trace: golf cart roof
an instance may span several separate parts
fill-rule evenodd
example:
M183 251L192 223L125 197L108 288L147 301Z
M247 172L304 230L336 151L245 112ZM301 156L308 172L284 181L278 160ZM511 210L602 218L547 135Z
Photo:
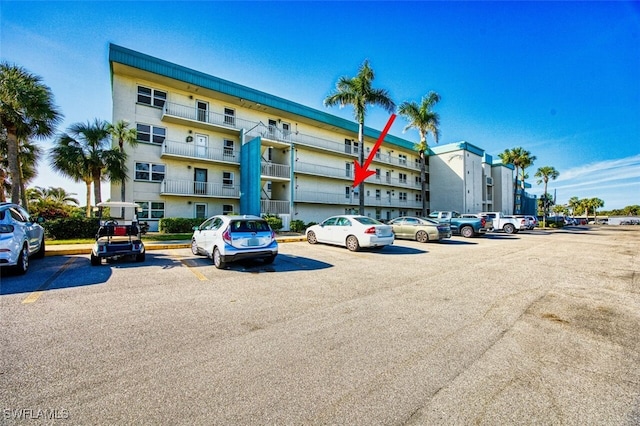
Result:
M121 208L140 208L140 205L136 203L130 202L110 201L108 202L101 202L96 205L98 207Z

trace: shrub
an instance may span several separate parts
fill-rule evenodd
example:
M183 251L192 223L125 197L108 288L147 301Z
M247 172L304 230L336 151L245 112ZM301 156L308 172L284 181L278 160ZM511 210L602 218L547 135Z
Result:
M263 216L264 218L268 223L274 232L277 232L282 229L283 226L282 219L277 216L278 215L270 215L268 214Z
M290 229L292 232L296 232L300 233L305 231L306 227L304 221L300 220L292 220L290 224Z
M187 233L192 232L194 226L200 225L205 219L199 218L164 218L159 221L159 231L162 233Z
M62 218L44 221L42 224L45 230L45 234L47 238L57 240L71 239L88 238L94 238L99 228L99 220L96 218L90 218L82 217L80 218L74 217Z

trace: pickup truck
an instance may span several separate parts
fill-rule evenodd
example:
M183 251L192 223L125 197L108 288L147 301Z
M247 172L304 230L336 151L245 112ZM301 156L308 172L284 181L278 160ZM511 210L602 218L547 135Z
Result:
M481 217L475 218L464 218L459 212L453 211L434 211L429 214L428 217L442 223L446 223L450 225L451 231L453 234L457 234L467 238L479 235L484 235L489 229L487 226L487 220Z
M527 220L523 218L517 218L513 216L506 216L499 212L482 212L478 215L485 217L493 222L493 226L495 230L502 231L508 234L513 234L518 232L521 230L527 230Z

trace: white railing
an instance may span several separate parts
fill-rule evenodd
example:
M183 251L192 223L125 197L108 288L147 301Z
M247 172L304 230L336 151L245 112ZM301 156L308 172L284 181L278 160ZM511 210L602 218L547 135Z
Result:
M261 207L261 214L275 214L279 215L284 214L290 214L290 202L285 200L274 200L262 199L260 203Z
M342 194L338 193L321 192L296 190L294 195L295 195L294 201L299 202L303 202L327 204L358 204L358 195L352 195L347 197L344 192Z
M184 195L188 195L210 197L239 198L240 194L240 190L239 186L221 184L221 183L202 182L183 180L170 180L166 179L162 181L161 188L161 194Z
M293 140L293 133L289 130L285 130L281 129L276 126L272 125L266 125L262 122L256 123L258 124L253 123L252 127L246 131L246 135L253 137L260 137L264 139L281 142L291 143Z
M188 120L195 121L238 130L251 127L255 125L255 123L233 116L214 112L207 110L199 109L194 105L185 105L169 102L165 102L163 109L163 116L166 115L180 118Z
M287 165L268 162L263 161L261 164L261 175L264 176L283 178L290 179L290 172L291 168Z
M182 142L167 140L165 140L162 145L162 155L171 155L183 157L229 162L236 163L240 163L240 153L239 151L227 148L214 148L207 146L196 145L195 142Z

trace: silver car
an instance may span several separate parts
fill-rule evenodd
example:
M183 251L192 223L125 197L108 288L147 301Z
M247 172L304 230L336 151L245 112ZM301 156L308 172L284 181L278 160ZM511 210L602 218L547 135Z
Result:
M22 207L15 204L2 202L0 205L0 266L7 266L14 267L19 273L23 274L27 272L29 265L29 257L38 258L44 257L45 251L45 241L44 228L31 219L27 211Z
M431 241L440 241L451 238L452 234L449 224L442 224L434 220L426 218L412 217L405 216L393 219L389 223L392 227L396 238L401 239L409 239L424 243Z
M192 253L196 255L205 255L211 258L215 267L219 269L225 269L228 263L247 258L261 259L267 264L271 264L275 259L278 253L278 244L273 231L266 220L258 216L246 215L242 216L232 215L217 215L206 220L199 226L195 227L191 242Z

